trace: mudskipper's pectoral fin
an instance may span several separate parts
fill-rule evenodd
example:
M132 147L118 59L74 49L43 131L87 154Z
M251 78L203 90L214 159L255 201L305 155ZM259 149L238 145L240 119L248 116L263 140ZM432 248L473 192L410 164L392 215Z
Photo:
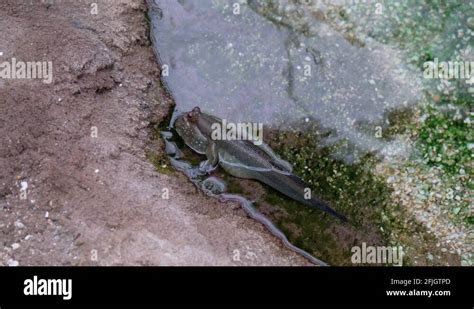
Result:
M206 152L207 160L202 162L199 169L200 171L205 173L209 173L214 170L217 166L219 160L218 159L218 154L216 150L216 146L214 142L209 142Z
M270 157L273 164L277 169L281 169L282 171L291 173L293 169L291 164L288 162L282 159L276 154L274 152L267 144L263 143L259 145L255 145L258 147L263 151Z

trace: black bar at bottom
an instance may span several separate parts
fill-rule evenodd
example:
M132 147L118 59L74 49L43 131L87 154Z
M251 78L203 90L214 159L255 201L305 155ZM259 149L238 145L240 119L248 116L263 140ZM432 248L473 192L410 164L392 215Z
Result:
M352 304L415 304L432 306L439 304L465 304L464 308L472 308L473 300L473 268L469 267L330 267L326 268L316 267L290 268L280 267L93 267L1 267L0 271L0 308L8 308L8 304L80 304L175 303L198 304L227 303L244 304L248 303L309 304L325 303ZM72 279L71 300L63 300L64 296L56 295L49 296L25 295L25 288L29 285L28 293L44 293L46 284L39 279ZM387 291L406 291L404 296L388 296L387 293L404 293ZM36 275L36 292L32 282ZM40 292L40 285L44 287Z

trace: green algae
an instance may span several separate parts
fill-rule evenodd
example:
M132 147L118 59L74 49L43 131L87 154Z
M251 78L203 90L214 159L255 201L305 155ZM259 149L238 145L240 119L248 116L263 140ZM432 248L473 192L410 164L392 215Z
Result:
M428 79L424 78L423 87L426 94L420 105L418 119L407 127L414 139L415 150L421 158L415 157L415 162L406 162L407 167L411 164L429 173L434 169L442 169L442 187L439 193L443 201L441 206L448 210L448 215L452 223L467 225L472 232L472 210L468 209L473 183L468 175L472 175L472 145L473 141L472 118L473 95L468 90L469 86L465 79ZM383 2L383 15L376 16L374 6L355 5L348 9L351 22L357 22L356 31L403 52L407 63L418 69L421 75L427 61L455 61L460 62L472 60L472 46L474 46L474 32L468 21L473 19L474 3L470 1L452 0L448 1L432 0ZM445 191L452 192L452 188L457 188L454 198L447 197Z
M158 173L168 175L172 175L176 173L176 170L172 168L169 158L164 152L158 151L154 151L148 150L150 151L146 151L146 156L149 161L153 164L155 168Z
M309 184L313 194L326 201L335 209L348 217L349 222L344 224L320 211L311 209L287 198L274 190L268 190L265 196L265 202L284 209L284 215L273 218L278 226L285 231L292 242L322 259L336 265L351 265L351 247L365 242L373 244L386 245L386 238L377 225L381 220L382 210L390 204L390 192L383 180L372 174L371 169L376 160L372 155L366 155L358 163L350 165L331 156L337 146L323 147L318 146L318 138L310 133L296 136L290 132L278 132L269 143L281 157L293 164L295 174L299 176Z
M452 115L447 114L429 106L426 111L426 118L420 126L418 134L418 145L421 151L426 164L430 166L440 166L447 172L453 174L458 174L462 170L468 173L472 171L472 153L468 146L474 139L474 132L471 125L472 116L462 116L458 118ZM466 121L466 119L471 119L470 121Z
M151 126L150 131L150 139L149 144L145 151L146 158L152 163L158 173L168 175L176 174L176 170L172 167L169 156L166 154L161 132L165 125L169 120L169 115L164 120Z

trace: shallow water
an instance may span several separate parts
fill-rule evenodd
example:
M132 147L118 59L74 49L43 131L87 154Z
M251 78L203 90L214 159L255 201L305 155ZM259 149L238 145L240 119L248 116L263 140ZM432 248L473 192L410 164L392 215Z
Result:
M375 137L373 131L366 132L359 127L363 123L383 123L388 111L416 103L420 98L418 77L403 65L397 52L386 46L369 39L365 40L363 47L350 41L331 27L318 19L318 12L326 9L321 3L317 6L293 5L285 1L237 1L210 1L165 0L156 2L150 11L154 46L162 64L169 66L169 75L163 78L175 100L179 111L189 110L198 105L202 110L233 122L252 121L283 130L303 130L305 122L314 121L333 132L325 142L337 141L343 137L365 151L382 149L386 143ZM235 15L235 3L240 3L240 13Z

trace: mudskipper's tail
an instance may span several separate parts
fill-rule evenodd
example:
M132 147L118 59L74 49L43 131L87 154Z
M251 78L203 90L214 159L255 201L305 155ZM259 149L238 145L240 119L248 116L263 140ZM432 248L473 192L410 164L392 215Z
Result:
M327 204L319 199L313 196L309 199L305 199L305 189L309 186L305 183L298 177L292 174L287 174L273 171L271 172L267 172L261 173L258 177L259 180L286 195L291 198L300 202L310 207L319 209L324 211L332 215L345 222L347 222L347 218L343 215L338 213Z

